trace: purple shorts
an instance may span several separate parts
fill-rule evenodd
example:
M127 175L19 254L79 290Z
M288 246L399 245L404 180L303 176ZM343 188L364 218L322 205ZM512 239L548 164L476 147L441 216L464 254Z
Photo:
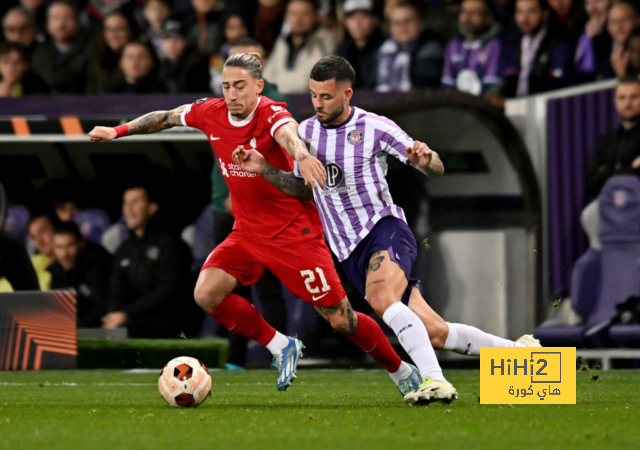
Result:
M368 235L357 246L348 258L341 263L348 278L361 295L365 296L366 274L371 255L376 251L387 250L391 258L404 272L409 284L401 301L407 305L413 287L417 286L422 292L421 281L411 278L411 270L417 256L417 246L415 238L409 226L402 220L392 216L387 216L378 221Z

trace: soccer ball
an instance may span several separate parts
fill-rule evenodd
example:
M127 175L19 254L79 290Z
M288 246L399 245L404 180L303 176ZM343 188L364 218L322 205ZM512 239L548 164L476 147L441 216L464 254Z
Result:
M158 380L158 385L160 393L166 402L173 407L196 407L203 403L210 394L211 386L211 376L206 366L196 359L191 357L179 357L172 360L164 366Z

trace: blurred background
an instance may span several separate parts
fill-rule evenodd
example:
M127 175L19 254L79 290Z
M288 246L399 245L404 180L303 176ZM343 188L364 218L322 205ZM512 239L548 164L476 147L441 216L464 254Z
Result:
M442 156L447 174L433 181L391 159L388 178L395 201L403 207L420 249L414 275L423 281L426 299L447 321L467 323L512 339L533 331L545 345L564 345L587 349L617 349L620 367L634 366L640 335L640 126L640 19L637 2L602 0L443 0L405 2L393 0L4 0L0 6L0 183L0 221L4 218L0 246L0 291L75 289L78 301L80 367L104 367L104 359L81 360L93 344L81 340L107 336L118 341L150 339L224 343L220 363L234 369L270 364L268 351L234 336L198 311L191 296L200 265L233 226L233 206L205 135L182 127L152 135L131 137L108 144L90 144L86 135L95 125L116 126L150 111L172 109L204 97L221 97L221 68L229 54L251 50L262 54L267 97L286 102L299 121L314 114L308 94L309 71L320 57L336 53L350 61L358 74L353 105L391 118L415 139L424 141ZM241 290L277 329L304 339L306 364L329 365L369 364L364 357L318 317L313 308L293 296L268 273L256 285ZM477 366L477 360L443 353L444 365ZM374 314L345 279L348 295L357 310ZM17 269L24 264L34 268L28 274Z

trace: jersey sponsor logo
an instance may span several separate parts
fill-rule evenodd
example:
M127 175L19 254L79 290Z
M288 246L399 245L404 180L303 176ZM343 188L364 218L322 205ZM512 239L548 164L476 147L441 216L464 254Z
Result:
M324 294L319 296L312 295L313 302L314 301L316 301L326 296L327 294L328 296L328 292Z
M208 98L201 98L203 99L199 99L194 103L197 105L199 105L205 102Z
M257 174L253 174L243 171L238 165L234 164L225 164L220 157L218 159L223 176L228 178L232 177L249 178L257 177Z
M279 110L275 110L277 111L267 119L269 123L272 123L273 119L278 115L282 113L283 113L288 111L286 110L281 107L276 107L272 106L272 108L279 108Z
M342 168L338 165L334 163L331 163L326 165L325 169L327 173L326 183L329 188L333 188L338 186L343 180L344 176Z
M353 130L348 133L347 137L350 144L355 145L361 144L363 141L363 132L359 130Z

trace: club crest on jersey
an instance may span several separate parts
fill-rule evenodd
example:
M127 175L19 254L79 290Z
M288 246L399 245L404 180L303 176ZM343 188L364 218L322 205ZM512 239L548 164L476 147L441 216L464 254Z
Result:
M257 141L255 137L252 137L249 144L255 150L257 145Z
M199 99L194 103L197 105L199 105L203 103L208 99L206 98L201 98L203 99Z
M332 163L326 165L325 169L327 174L327 178L326 183L329 188L335 187L341 184L344 178L343 170L339 165Z
M353 130L348 133L347 137L350 144L355 145L361 144L363 141L363 132L359 130Z

